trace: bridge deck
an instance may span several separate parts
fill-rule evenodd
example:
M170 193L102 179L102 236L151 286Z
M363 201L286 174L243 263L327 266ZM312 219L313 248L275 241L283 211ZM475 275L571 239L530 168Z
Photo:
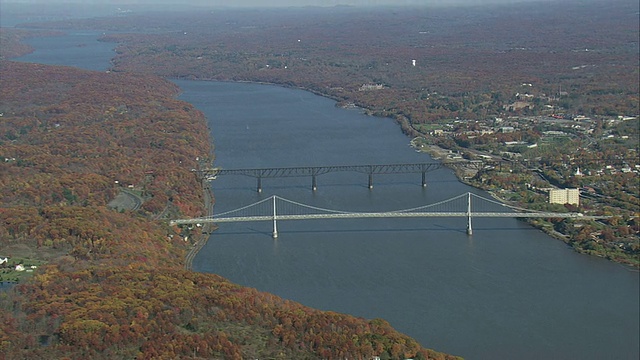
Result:
M396 212L372 212L370 213L347 213L291 215L276 215L275 220L299 220L322 219L346 219L369 218L405 218L428 217L463 217L508 218L574 218L587 220L601 217L584 216L578 213L511 213L489 212L414 212L410 213ZM265 215L263 216L248 216L209 218L198 218L192 219L174 220L169 223L172 225L193 224L214 222L216 223L239 222L266 221L274 221L274 215Z
M209 168L197 170L206 176L211 177L222 175L240 175L259 178L296 177L315 176L335 172L357 172L367 174L388 174L411 173L422 173L438 169L442 167L443 163L414 163L412 164L387 164L353 165L323 166L295 167L262 168L234 169Z

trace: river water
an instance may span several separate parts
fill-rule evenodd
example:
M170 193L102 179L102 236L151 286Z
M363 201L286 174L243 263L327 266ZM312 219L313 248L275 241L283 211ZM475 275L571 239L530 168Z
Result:
M640 355L639 273L608 261L575 253L560 242L514 219L474 219L474 235L466 235L464 218L436 219L394 219L314 220L279 223L279 239L271 239L271 223L222 224L193 262L195 270L219 274L237 283L273 293L319 309L337 311L367 318L383 318L427 347L473 359L513 358L518 359L637 359ZM259 84L175 81L184 90L179 98L192 103L206 114L214 139L217 167L231 168L431 162L429 157L407 146L409 141L392 120L365 116L356 110L336 109L333 101L299 90ZM375 176L373 190L367 187L367 175L354 173L329 174L318 177L318 191L312 192L310 178L263 179L263 193L257 193L255 179L223 175L213 182L217 213L259 201L274 194L311 205L340 210L375 211L403 209L431 203L470 191L488 196L459 182L447 168L428 173L426 189L420 186L420 174ZM38 50L20 61L70 65L97 70L107 69L114 45L96 42L96 33L76 33L71 36L30 41Z

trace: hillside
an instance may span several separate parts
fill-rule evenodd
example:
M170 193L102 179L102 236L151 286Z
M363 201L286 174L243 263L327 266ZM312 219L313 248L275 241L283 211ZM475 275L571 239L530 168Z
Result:
M393 330L383 319L367 320L336 313L319 311L256 290L235 285L218 276L184 271L184 257L198 231L170 227L160 218L166 215L196 216L202 214L203 193L191 170L212 155L204 116L189 104L174 99L178 89L170 82L153 76L113 73L100 73L69 68L1 61L0 66L0 114L0 255L12 258L47 260L46 264L35 269L31 277L22 277L20 284L0 294L0 352L8 359L41 358L109 359L118 358L271 358L282 359L393 358L453 358L424 348L410 338ZM140 203L128 209L108 206L121 192L133 193Z

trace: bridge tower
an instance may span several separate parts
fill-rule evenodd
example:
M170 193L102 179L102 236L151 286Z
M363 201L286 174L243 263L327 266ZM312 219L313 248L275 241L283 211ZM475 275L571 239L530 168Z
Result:
M467 235L472 235L472 227L471 216L472 218L471 211L471 192L468 192L468 197L467 216L467 221L468 219L467 228Z
M277 239L278 238L276 214L276 197L275 195L271 198L273 198L273 231L272 235L273 239Z

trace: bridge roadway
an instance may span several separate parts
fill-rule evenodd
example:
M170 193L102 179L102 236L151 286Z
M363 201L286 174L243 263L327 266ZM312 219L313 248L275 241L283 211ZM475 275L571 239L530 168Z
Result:
M319 219L376 218L404 218L427 217L468 217L507 218L574 218L587 220L600 219L603 217L585 216L579 213L552 213L548 212L532 213L520 213L512 212L508 213L490 212L471 212L473 213L462 212L365 212L360 213L343 213L321 214L278 215L274 216L278 220L296 220ZM179 225L208 223L213 222L217 223L240 222L263 221L271 221L275 219L273 215L260 215L256 216L221 217L215 218L199 218L174 220L170 221L170 225Z
M368 188L373 189L373 175L382 174L422 173L422 186L426 188L426 173L441 168L445 165L441 163L414 163L412 164L381 164L359 165L316 166L304 167L286 167L270 168L236 169L208 168L194 170L202 177L213 181L217 176L230 175L239 175L257 178L257 191L262 193L262 178L268 178L293 177L312 177L312 190L317 190L317 176L334 172L356 172L368 175Z

